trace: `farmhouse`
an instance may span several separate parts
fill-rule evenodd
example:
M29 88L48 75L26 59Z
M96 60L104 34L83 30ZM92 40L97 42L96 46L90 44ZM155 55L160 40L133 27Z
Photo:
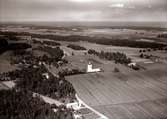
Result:
M49 79L50 78L48 73L43 73L42 75L47 79Z
M90 73L96 72L100 72L101 70L102 69L98 68L93 69L93 65L89 62L89 64L87 66L87 72Z
M136 66L138 65L134 62L130 63L127 65L130 67Z

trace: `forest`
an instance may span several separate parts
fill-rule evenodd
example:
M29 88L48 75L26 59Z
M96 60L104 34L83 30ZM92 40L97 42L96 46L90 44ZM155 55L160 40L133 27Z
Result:
M39 97L34 97L31 93L26 90L22 91L18 91L18 90L13 89L11 90L0 90L0 119L73 119L72 110L66 109L66 107L62 106L58 107L54 105L50 105L46 103ZM55 113L52 109L57 110Z
M24 67L24 68L20 70L16 70L8 73L6 73L6 77L10 77L10 80L15 80L16 84L16 89L19 90L27 90L48 96L58 100L67 98L70 100L76 99L75 98L75 91L72 85L67 81L66 81L64 77L60 77L60 78L55 77L50 73L47 70L44 65L34 68L32 65L28 67ZM44 73L48 73L49 77L49 79L48 79L42 74L46 74Z

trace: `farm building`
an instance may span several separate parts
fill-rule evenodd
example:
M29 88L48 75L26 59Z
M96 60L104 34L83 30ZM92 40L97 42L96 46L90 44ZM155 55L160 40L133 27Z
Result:
M87 66L87 72L90 73L96 72L100 72L101 70L102 69L98 68L93 69L93 65L89 62L89 64Z
M50 78L48 73L43 73L42 75L47 79L49 79Z
M136 66L137 65L134 61L133 63L129 63L128 65L129 67Z

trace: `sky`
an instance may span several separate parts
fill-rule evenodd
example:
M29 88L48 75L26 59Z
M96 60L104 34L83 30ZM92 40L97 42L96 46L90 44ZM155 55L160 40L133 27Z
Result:
M20 22L29 21L53 21L51 22L58 21L166 21L167 19L167 0L0 0L0 21L22 21Z

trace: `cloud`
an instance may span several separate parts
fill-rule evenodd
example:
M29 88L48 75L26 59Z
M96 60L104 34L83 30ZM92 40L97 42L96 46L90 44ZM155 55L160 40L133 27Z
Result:
M0 20L3 21L35 21L33 20L40 21L64 21L68 20L72 21L73 20L75 21L80 20L78 21L85 20L89 21L110 20L110 21L117 20L127 20L125 21L132 20L136 21L139 20L163 20L167 19L167 0L0 0Z
M125 6L126 5L120 3L118 4L113 4L109 5L109 7L114 8L124 8Z
M95 2L97 0L70 0L68 1L77 2L84 3L91 2Z
M111 8L123 8L130 9L134 9L137 8L133 5L127 5L120 3L116 4L112 4L108 6Z

